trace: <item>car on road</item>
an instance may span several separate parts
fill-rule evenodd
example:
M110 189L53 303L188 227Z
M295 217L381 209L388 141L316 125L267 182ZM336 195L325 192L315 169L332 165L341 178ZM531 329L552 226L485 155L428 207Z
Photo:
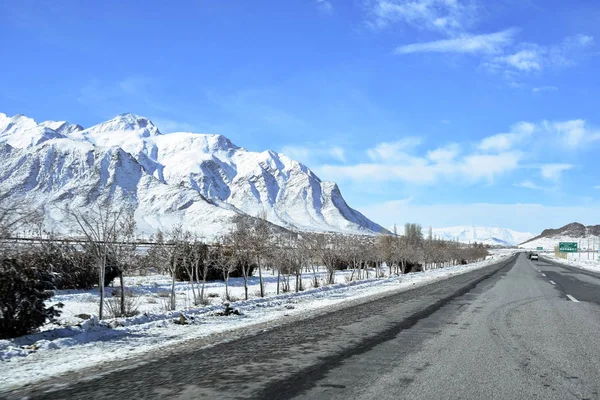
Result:
M532 253L530 257L531 260L537 260L535 261L539 260L539 255L536 253Z

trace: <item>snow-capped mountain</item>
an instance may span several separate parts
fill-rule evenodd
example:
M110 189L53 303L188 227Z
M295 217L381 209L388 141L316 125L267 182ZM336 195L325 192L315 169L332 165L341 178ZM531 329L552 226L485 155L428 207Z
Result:
M237 146L221 135L180 132L163 134L149 119L132 114L122 114L111 120L86 129L66 122L50 121L39 123L22 115L10 117L0 113L0 191L8 201L26 200L45 208L46 223L57 230L64 218L63 211L68 207L90 206L105 201L135 208L139 230L149 234L182 221L188 229L212 236L229 229L231 217L241 213L256 216L265 213L269 221L281 226L308 230L370 233L383 231L381 227L347 205L335 183L322 181L306 166L274 151L252 152Z
M433 228L432 232L434 236L445 240L456 241L463 243L472 243L476 242L494 246L515 246L535 236L535 234L519 232L509 229L501 228L481 227L459 226L458 227L440 228ZM424 236L427 237L428 233L428 229L424 229Z
M592 249L596 249L600 248L600 225L585 226L584 224L574 222L557 229L546 229L541 234L526 241L520 244L519 247L529 249L534 249L541 247L545 250L553 250L561 242L574 242L578 243L578 248L582 250Z

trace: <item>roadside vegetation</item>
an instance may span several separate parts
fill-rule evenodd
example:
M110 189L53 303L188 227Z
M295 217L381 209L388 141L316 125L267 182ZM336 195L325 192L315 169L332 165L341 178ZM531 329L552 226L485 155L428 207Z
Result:
M60 304L50 304L53 290L98 288L100 295L98 314L99 319L132 316L138 313L136 295L125 284L124 276L162 274L171 276L170 291L161 294L167 310L176 310L176 287L187 281L193 296L193 307L209 304L211 294L205 289L208 281L222 280L225 285L224 303L238 300L229 294L229 278L242 278L244 286L244 299L266 296L263 275L276 276L276 294L303 291L308 286L301 276L312 275L310 287L337 284L337 271L345 270L345 281L381 278L479 261L488 255L487 248L478 244L467 245L438 239L430 233L425 238L419 224L406 224L402 235L395 232L379 235L346 235L331 233L294 232L269 223L264 214L257 217L238 216L232 222L230 231L210 242L205 241L183 225L156 234L142 245L135 237L136 226L132 211L108 207L89 210L64 210L71 220L65 222L80 229L76 236L65 238L44 230L41 215L21 209L0 206L0 339L33 332L47 321L60 315ZM36 232L35 239L26 241L15 240L15 233L25 226ZM259 287L256 293L249 293L249 281L258 278ZM118 286L109 292L104 289L118 279Z

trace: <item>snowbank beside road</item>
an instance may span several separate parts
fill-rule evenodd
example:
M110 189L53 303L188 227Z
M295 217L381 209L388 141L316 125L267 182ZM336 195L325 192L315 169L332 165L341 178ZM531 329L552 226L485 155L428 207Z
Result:
M297 293L290 293L236 302L232 304L242 315L219 316L217 312L223 310L223 304L212 304L208 306L171 312L148 312L131 318L118 318L100 321L93 315L88 319L78 318L74 313L89 308L93 296L91 292L75 291L58 294L55 298L64 302L67 314L58 325L47 325L42 332L10 340L0 341L0 375L4 378L0 391L6 391L58 375L83 369L112 361L132 358L170 346L176 345L192 339L206 338L212 335L219 335L267 322L279 324L294 316L307 317L347 301L361 299L367 300L383 293L405 290L491 265L510 254L503 254L479 263L431 270L397 277L346 282L307 290ZM156 281L142 285L136 290L152 292L159 291ZM343 281L346 274L340 273L337 280ZM82 306L81 299L87 300ZM269 292L273 287L266 286Z
M555 262L566 265L571 266L582 269L600 273L600 261L588 260L569 260L558 257L554 255L548 254L544 254L543 257Z

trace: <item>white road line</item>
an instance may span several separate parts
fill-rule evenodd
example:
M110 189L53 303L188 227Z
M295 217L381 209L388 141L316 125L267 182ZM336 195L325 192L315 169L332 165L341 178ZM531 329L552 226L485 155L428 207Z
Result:
M572 296L568 294L566 296L572 301L576 303L580 302L575 298Z
M546 277L546 274L545 273L541 273L542 276Z
M549 281L552 285L556 285L557 284L553 281L551 280Z

